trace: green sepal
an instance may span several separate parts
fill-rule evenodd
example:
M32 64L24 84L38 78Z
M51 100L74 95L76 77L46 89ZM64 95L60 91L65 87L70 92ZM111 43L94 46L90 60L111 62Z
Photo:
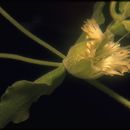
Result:
M105 22L105 18L103 13L103 9L105 5L105 2L96 2L96 4L94 6L92 18L94 18L99 25L103 24Z

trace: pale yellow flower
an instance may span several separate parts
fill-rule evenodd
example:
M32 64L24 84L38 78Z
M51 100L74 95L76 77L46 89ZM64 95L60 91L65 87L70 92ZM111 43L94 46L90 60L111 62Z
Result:
M80 28L87 34L86 37L87 38L93 40L100 40L101 41L103 37L103 33L100 28L99 26L94 19L90 19L92 20L86 20L88 21L84 23L86 24L82 25L84 26Z
M114 42L112 38L107 38L110 36L107 36L108 34L103 33L99 26L93 18L92 20L88 20L82 28L82 29L86 34L87 42L86 40L71 47L66 58L65 58L63 62L68 72L77 77L84 79L94 79L102 76L103 75L111 75L109 76L118 75L124 75L125 72L129 72L130 70L130 46L125 47L121 47L120 43L116 42Z
M97 60L98 58L98 62L94 65L99 68L102 73L106 75L112 75L110 76L117 75L122 75L126 72L129 72L130 68L130 50L127 48L130 48L130 47L126 48L125 47L121 47L119 43L111 42L110 43L106 43L102 49L101 48L100 54L97 54L97 56L95 52L95 57L93 57L93 64L94 62L95 64L94 60Z

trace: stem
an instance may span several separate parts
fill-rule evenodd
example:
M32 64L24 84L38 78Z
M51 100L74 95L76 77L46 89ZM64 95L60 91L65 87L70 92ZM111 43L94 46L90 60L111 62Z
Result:
M125 98L122 96L118 94L111 89L99 82L95 80L89 80L88 82L92 85L98 89L102 91L117 101L126 107L130 109L130 101Z
M20 24L12 17L1 7L0 8L0 14L4 17L18 29L27 36L31 39L38 43L40 45L46 48L55 54L64 59L65 57L65 55L60 52L50 45L39 38L35 35L30 32L30 31L25 28Z
M111 1L110 6L110 13L113 19L116 21L118 20L119 21L123 20L125 18L123 16L118 14L115 9L116 9L116 6L117 2L115 1Z
M4 53L0 53L0 58L10 59L17 60L25 62L39 65L43 65L48 66L57 67L61 65L61 63L56 62L52 62L46 61L35 59L29 58L14 54Z

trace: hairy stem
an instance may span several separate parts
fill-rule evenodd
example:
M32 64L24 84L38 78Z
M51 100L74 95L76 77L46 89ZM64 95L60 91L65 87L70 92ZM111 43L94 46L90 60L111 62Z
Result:
M99 82L95 80L89 80L88 82L92 85L98 89L102 91L117 101L126 107L130 109L130 101L128 100L122 96L115 92L111 89Z
M0 58L9 59L17 60L25 62L39 65L48 66L57 67L61 65L61 63L56 62L52 62L41 60L29 58L22 56L14 54L4 53L0 53Z
M65 55L60 52L50 45L36 36L36 35L33 34L28 30L20 24L12 17L1 7L0 8L0 14L4 17L18 29L27 36L31 39L33 40L42 46L46 48L55 54L64 59L65 57Z

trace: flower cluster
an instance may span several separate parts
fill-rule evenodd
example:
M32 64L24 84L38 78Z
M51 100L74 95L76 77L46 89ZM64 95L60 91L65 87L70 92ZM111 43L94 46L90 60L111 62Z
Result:
M99 26L94 19L91 19L87 21L82 28L86 35L86 39L84 41L73 46L71 48L68 53L67 57L65 58L63 63L68 71L69 72L73 75L80 78L85 79L92 79L97 78L103 75L111 75L109 76L118 75L124 75L125 72L129 72L130 68L130 46L122 47L121 46L119 42L114 42L113 37L112 39L109 35L108 37L108 33L103 33Z

